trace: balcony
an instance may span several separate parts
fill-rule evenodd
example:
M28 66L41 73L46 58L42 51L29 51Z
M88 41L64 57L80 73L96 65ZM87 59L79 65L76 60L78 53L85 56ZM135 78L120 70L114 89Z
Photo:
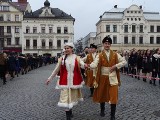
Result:
M11 37L13 35L10 33L4 32L4 37Z

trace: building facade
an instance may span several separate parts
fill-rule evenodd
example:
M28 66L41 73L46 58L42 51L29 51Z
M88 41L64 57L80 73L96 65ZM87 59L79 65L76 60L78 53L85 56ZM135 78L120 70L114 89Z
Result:
M86 36L82 39L83 50L85 47L89 47L91 43L92 45L94 43L95 45L96 42L96 32L91 32Z
M12 2L12 0L4 0L0 2L0 51L11 52L21 52L22 50L22 23L24 12L26 11L30 12L31 10L30 4L26 1L28 0L19 0L16 2Z
M22 23L22 32L23 30L22 39L22 51L24 54L28 54L28 53L32 54L39 55L49 54L53 56L58 56L61 54L63 47L66 42L73 42L74 38L74 23L75 19L70 15L69 15L63 11L57 8L51 8L50 6L50 2L47 0L44 3L44 7L41 8L33 12L29 13L29 12L24 15L24 19Z
M96 42L94 42L98 45L99 49L102 49L102 44L101 44L104 37L108 35L112 38L113 42L112 47L113 50L129 50L133 48L140 49L149 49L158 48L160 45L160 17L159 12L154 12L143 10L142 6L132 5L128 8L118 8L115 4L114 8L106 12L104 12L104 14L100 16L100 19L96 24L97 33L96 38Z

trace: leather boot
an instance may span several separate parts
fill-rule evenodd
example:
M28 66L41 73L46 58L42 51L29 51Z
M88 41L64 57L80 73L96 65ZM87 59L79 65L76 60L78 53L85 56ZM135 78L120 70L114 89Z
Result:
M90 88L90 94L91 92L90 97L93 97L94 88Z
M66 111L66 120L71 120L71 116L70 111Z
M73 118L73 116L72 109L68 110L70 111L70 117Z
M143 81L146 82L146 80L147 79L143 78Z
M115 120L115 116L116 108L116 104L111 104L111 119L109 120Z
M104 114L105 108L105 103L100 103L100 110L101 108L100 116L103 117L105 116L105 112Z
M153 83L153 85L156 86L156 82L155 84L156 80L154 78Z

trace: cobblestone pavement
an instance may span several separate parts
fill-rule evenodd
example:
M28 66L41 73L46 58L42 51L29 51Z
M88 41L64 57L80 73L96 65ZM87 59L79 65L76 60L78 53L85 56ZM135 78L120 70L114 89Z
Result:
M45 80L51 73L55 66L56 65L50 65L31 71L27 74L19 76L12 80L13 81L8 80L7 84L5 85L0 84L0 120L65 120L65 114L64 109L57 107L57 103L59 99L59 90L55 90L56 78L47 87L45 84ZM151 85L148 82L146 83L141 80L138 80L134 78L128 77L130 76L121 75L122 84L119 90L119 104L117 105L116 120L160 120L160 87ZM73 112L74 116L73 120L109 120L110 116L110 106L106 103L106 115L103 119L99 115L99 104L93 103L91 98L89 98L89 89L85 87L82 89L84 97L84 102L80 102L78 105L73 108Z

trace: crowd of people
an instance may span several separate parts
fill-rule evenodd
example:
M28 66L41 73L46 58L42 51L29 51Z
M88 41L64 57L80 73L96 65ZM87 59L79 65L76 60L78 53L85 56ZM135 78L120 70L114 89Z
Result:
M146 83L148 78L149 83L154 85L155 86L157 85L156 80L160 86L160 48L155 49L157 50L148 50L150 49L144 50L139 50L133 49L129 52L123 52L122 56L126 59L127 63L122 69L121 68L122 73L129 75L138 79L138 80L143 79L144 83L145 81Z
M30 71L34 69L36 69L43 66L44 65L55 63L56 63L58 58L54 57L49 56L51 55L40 56L42 55L36 56L35 56L28 54L26 55L22 54L18 55L17 53L10 52L12 53L5 54L7 53L0 53L0 77L3 81L3 85L5 85L7 81L6 78L10 76L10 80L14 79L14 78L19 76L19 74L24 75L22 74L26 74Z

